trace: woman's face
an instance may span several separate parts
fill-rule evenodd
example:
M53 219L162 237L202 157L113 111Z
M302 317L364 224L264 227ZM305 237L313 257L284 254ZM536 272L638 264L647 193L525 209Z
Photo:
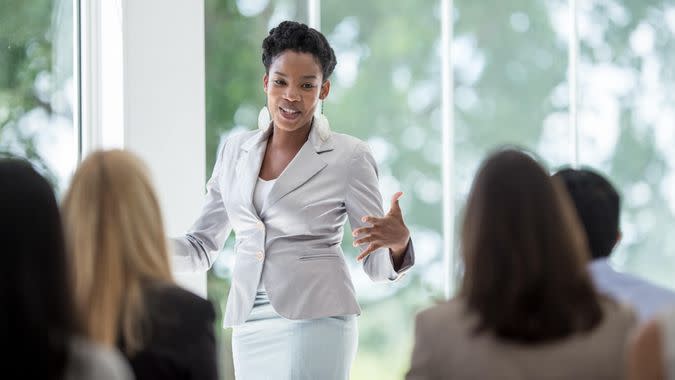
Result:
M267 95L267 103L274 125L281 130L292 132L309 126L319 101L324 99L328 94L330 87L330 81L323 81L321 68L311 53L300 53L288 50L282 53L273 60L268 73L263 76L264 90Z

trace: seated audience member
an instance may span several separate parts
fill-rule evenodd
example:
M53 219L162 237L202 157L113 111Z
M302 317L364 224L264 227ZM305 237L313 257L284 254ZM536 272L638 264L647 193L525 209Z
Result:
M61 221L55 197L49 183L24 160L0 160L0 238L2 242L3 254L0 277L0 339L6 348L3 356L2 377L10 379L126 380L133 377L126 362L116 349L109 349L95 344L83 338L72 301Z
M635 316L631 309L597 294L593 287L585 265L589 255L583 232L563 187L526 153L511 149L504 149L494 153L483 163L473 183L464 215L461 248L464 265L464 275L458 295L451 300L419 313L416 320L415 344L407 380L440 379L499 379L504 380L553 379L619 379L623 377L625 344L629 331L635 323Z
M576 207L577 213L585 229L592 259L589 267L594 284L601 293L611 296L634 307L640 320L648 320L659 312L670 307L675 307L675 292L665 289L633 275L615 271L610 265L609 257L613 249L619 240L621 235L619 226L620 212L620 198L616 190L607 180L597 173L587 169L580 170L570 169L565 169L556 173L554 177L559 178L565 185Z
M628 380L670 380L675 379L675 309L672 309L667 312L661 313L640 327L630 343L628 354Z
M158 201L142 163L130 153L118 150L93 153L81 164L74 176L63 206L66 240L72 266L76 305L79 318L83 321L85 333L92 339L106 345L117 345L127 357L138 380L153 379L217 379L216 347L213 323L215 315L212 305L207 301L175 285L172 279L165 235Z

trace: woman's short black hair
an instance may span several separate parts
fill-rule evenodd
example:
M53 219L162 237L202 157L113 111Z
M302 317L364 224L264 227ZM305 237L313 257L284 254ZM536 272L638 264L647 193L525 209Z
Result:
M322 70L323 80L327 80L332 73L337 63L334 51L323 34L316 30L304 24L292 21L284 21L276 27L271 29L268 36L263 41L262 46L263 50L262 57L262 61L267 72L268 72L273 60L285 51L290 50L297 52L308 53L312 54L320 65Z
M0 331L0 337L7 347L11 344L10 357L7 370L11 373L22 373L26 378L61 379L68 363L68 342L71 336L78 333L73 304L73 297L68 274L62 225L57 203L51 186L27 161L15 159L0 159L0 240L2 244L2 265L0 269ZM32 364L28 366L21 364L24 358L30 358Z

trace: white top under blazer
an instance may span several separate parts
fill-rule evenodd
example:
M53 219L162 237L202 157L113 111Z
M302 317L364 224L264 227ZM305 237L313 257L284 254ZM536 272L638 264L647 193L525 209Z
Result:
M269 180L263 180L262 178L258 178L254 193L253 203L256 211L260 214L266 201L273 186L277 179ZM259 292L265 291L264 287L264 283L261 277L257 290ZM264 270L264 264L263 266L263 272Z

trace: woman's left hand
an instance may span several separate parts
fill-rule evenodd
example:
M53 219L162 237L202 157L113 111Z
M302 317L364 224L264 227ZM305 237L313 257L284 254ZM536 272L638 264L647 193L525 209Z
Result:
M351 235L359 238L352 243L356 247L365 243L369 243L367 247L361 252L357 258L360 261L377 249L385 247L390 249L393 258L395 262L401 261L406 250L410 236L409 230L405 224L398 201L403 194L402 192L398 192L392 196L391 207L389 211L384 217L364 216L361 221L372 225L355 229Z

